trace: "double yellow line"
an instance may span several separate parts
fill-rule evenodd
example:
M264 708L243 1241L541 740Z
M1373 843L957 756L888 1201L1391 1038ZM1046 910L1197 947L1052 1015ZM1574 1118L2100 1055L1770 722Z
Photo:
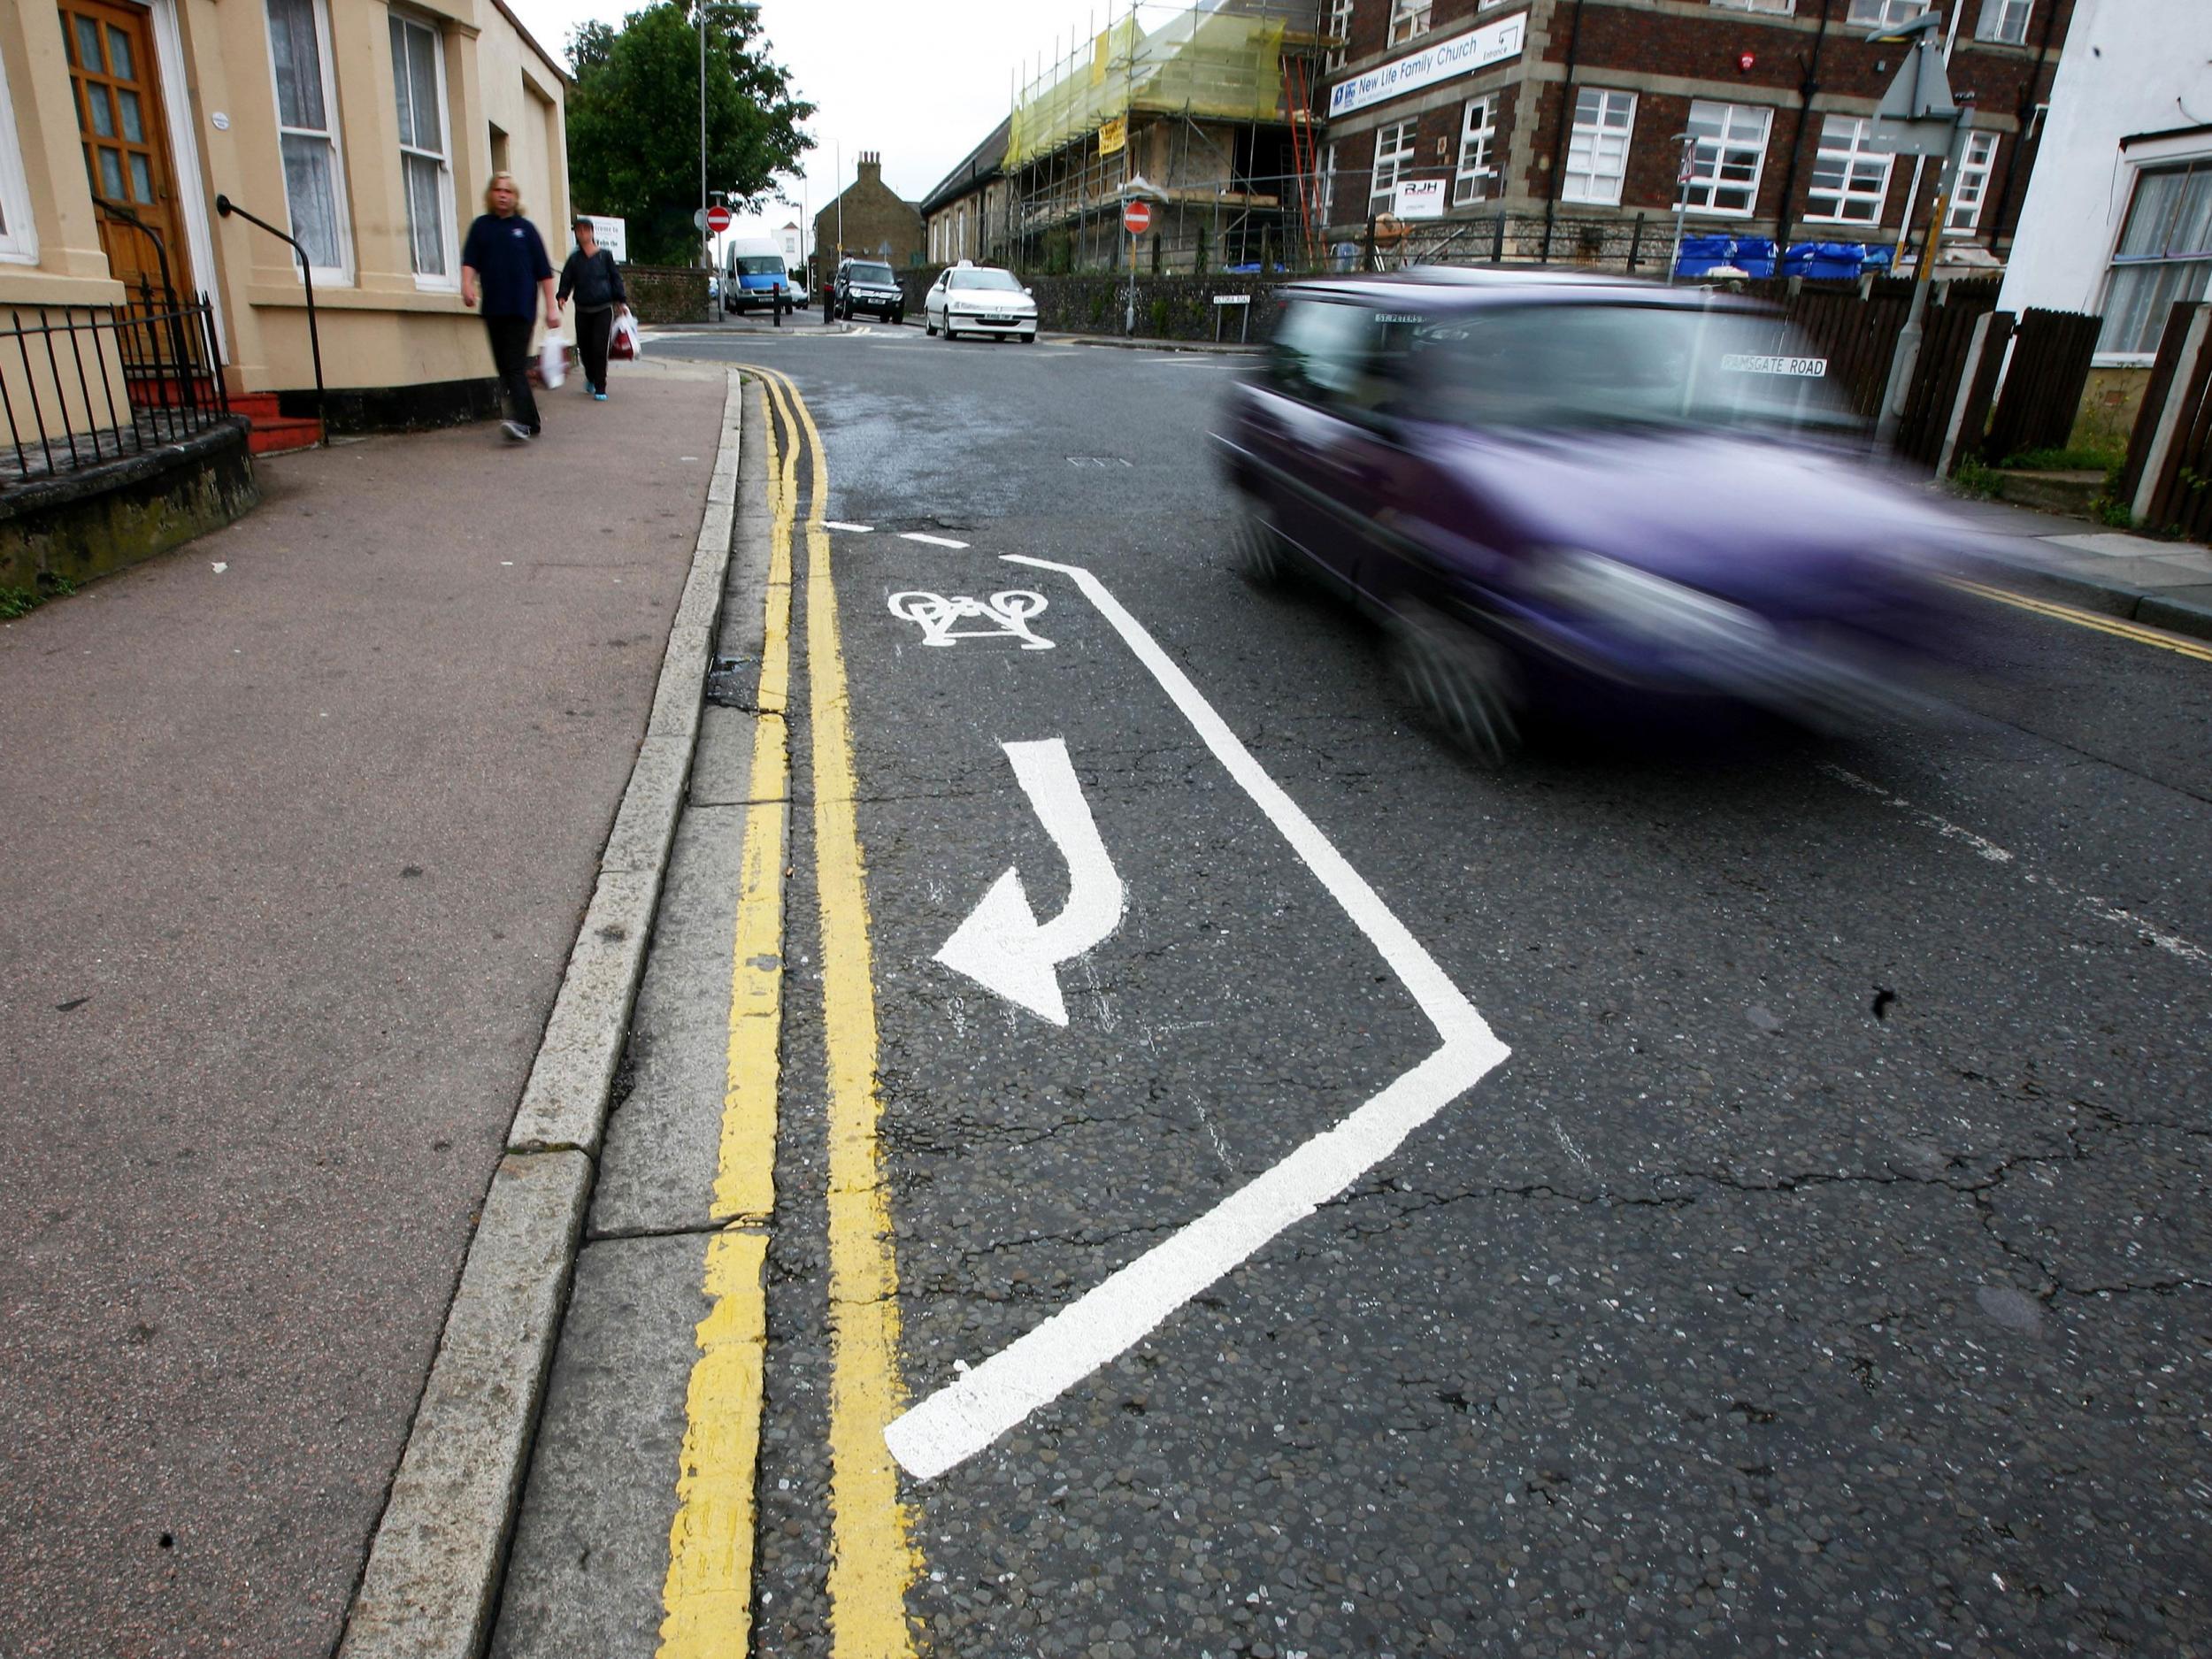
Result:
M2040 600L1965 579L1953 578L1950 584L1960 590L2042 616L2162 649L2200 661L2212 663L2212 647L2144 626L2070 606Z
M800 450L810 469L805 526L809 712L827 1081L832 1552L828 1573L833 1659L910 1659L915 1651L904 1601L922 1566L882 1430L901 1410L895 1261L878 1141L877 1036L864 861L858 840L848 695L826 531L827 467L819 430L787 376L749 366L760 386L773 523L764 641L737 918L725 1109L712 1214L722 1229L709 1245L704 1287L711 1310L699 1325L664 1603L659 1659L743 1659L749 1650L758 1451L765 1357L765 1225L773 1212L789 772L787 713L793 584L791 549L798 518Z

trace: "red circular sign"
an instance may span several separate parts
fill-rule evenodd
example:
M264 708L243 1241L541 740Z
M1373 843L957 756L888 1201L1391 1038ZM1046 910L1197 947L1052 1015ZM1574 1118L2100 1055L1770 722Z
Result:
M707 227L711 233L718 234L726 230L733 222L733 215L726 206L716 204L707 210Z
M1125 229L1133 235L1142 235L1150 229L1153 220L1153 212L1149 204L1141 200L1129 202L1125 207L1124 222Z

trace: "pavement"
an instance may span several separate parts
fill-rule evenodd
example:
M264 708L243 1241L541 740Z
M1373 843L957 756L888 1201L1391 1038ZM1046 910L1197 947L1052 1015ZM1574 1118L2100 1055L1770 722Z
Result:
M0 844L7 848L0 932L0 1064L8 1104L0 1181L0 1651L12 1659L188 1654L317 1655L334 1650L392 1480L641 744L707 503L727 387L720 368L650 363L617 370L610 402L543 393L544 437L510 447L491 426L362 441L258 462L264 504L235 525L0 627Z

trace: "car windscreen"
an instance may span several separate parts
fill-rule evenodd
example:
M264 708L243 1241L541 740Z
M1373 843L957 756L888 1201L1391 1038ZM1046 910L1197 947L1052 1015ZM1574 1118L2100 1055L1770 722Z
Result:
M1503 307L1384 329L1407 354L1417 407L1405 412L1481 428L1594 427L1617 425L1831 426L1851 424L1829 364L1780 317L1742 311L1618 303Z
M956 270L951 273L949 286L957 288L1020 292L1022 287L1010 273L999 269L978 268L967 270Z
M751 276L771 276L782 277L785 273L784 265L780 257L773 256L739 256L736 260L737 268L741 274Z
M849 268L848 280L851 282L890 286L895 280L890 266L883 264L855 264Z

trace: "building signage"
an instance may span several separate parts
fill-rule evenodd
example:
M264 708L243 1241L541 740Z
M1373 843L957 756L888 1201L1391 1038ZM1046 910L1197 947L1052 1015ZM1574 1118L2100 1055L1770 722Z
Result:
M1395 188L1394 213L1402 219L1441 219L1446 210L1446 180L1434 179L1401 181Z
M1333 119L1369 106L1423 89L1519 57L1525 45L1528 14L1525 12L1470 32L1342 81L1330 90L1328 115Z
M598 244L613 255L618 263L626 263L626 218L582 214L592 224Z

